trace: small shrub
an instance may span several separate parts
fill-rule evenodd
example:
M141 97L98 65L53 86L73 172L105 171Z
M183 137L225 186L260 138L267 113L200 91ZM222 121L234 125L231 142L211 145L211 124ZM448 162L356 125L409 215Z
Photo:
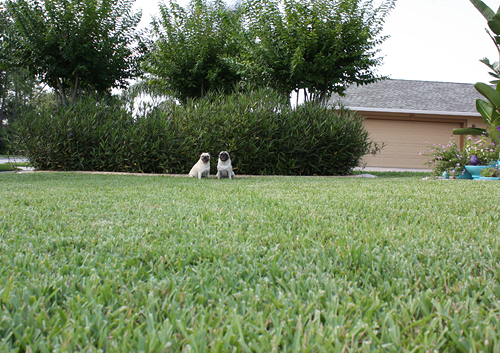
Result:
M362 156L372 151L378 151L381 147L369 141L367 131L363 129L362 118L354 112L342 108L338 111L314 104L306 104L293 111L274 91L263 90L256 92L227 95L211 95L203 99L190 101L183 105L170 101L146 115L133 117L118 100L97 101L90 99L83 100L73 107L49 111L29 110L18 123L16 131L18 138L18 153L28 157L35 168L47 170L86 170L169 173L187 173L202 152L210 152L212 156L212 170L216 169L217 155L220 150L231 151L233 166L237 174L280 175L325 175L346 174L358 165Z

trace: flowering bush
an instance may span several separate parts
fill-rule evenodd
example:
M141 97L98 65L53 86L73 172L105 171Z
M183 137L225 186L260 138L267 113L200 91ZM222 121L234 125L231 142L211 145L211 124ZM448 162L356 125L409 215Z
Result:
M477 155L481 165L487 165L489 162L499 160L500 146L491 141L488 137L482 136L479 140L473 140L471 136L466 139L464 148L461 151L455 140L452 140L446 145L437 144L429 145L425 151L419 154L430 157L426 163L433 170L433 174L439 176L446 172L451 176L457 176L464 173L464 166L469 164L470 156Z
M447 172L449 175L453 176L457 175L463 171L463 166L467 164L469 159L468 155L460 150L455 140L451 140L447 145L435 144L427 146L429 148L420 154L431 158L425 163L432 169L434 174L440 176L443 172Z
M469 158L473 155L477 156L480 162L480 165L488 165L490 162L500 160L500 146L495 142L493 142L488 138L484 136L480 136L482 137L476 141L469 136L466 140L464 148L464 154L468 154Z

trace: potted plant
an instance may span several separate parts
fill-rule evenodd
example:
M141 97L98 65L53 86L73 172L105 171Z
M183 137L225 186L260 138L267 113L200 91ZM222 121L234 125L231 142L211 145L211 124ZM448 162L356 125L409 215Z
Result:
M483 170L484 170L490 167L489 166L484 164L482 166L479 161L479 160L476 155L472 155L471 159L469 164L465 166L466 171L471 175L472 179L478 179L481 177Z
M489 166L481 171L480 175L479 180L500 180L500 171L498 168L498 164L496 168L494 167Z
M473 179L468 170L472 170L478 179L481 170L486 168L491 162L494 166L499 163L500 145L485 136L481 136L478 140L469 136L465 141L464 147L461 151L456 142L452 140L446 145L435 144L429 145L427 149L419 154L430 157L426 163L433 171L433 176L440 177L445 173L449 177L454 177L458 179ZM472 164L470 161L472 157Z
M491 166L494 167L499 163L500 145L483 135L479 140L475 140L470 137L467 138L463 153L469 156L469 162L464 168L470 173L473 179L479 179L481 176L481 171Z

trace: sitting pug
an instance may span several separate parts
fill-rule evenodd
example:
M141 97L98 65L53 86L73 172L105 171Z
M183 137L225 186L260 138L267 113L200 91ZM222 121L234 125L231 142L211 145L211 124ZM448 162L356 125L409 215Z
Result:
M203 177L207 177L208 179L210 172L210 154L208 153L202 153L199 160L198 161L192 168L189 173L189 177L198 177L199 180Z
M228 177L227 178L231 179L235 177L231 163L230 155L229 152L225 151L220 151L219 156L217 168L217 175L218 179L224 178Z

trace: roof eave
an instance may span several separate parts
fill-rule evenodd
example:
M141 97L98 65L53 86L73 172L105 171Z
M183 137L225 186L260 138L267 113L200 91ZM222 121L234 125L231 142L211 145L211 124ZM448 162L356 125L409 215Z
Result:
M402 109L396 109L376 108L358 107L354 107L344 106L347 108L354 111L363 112L385 112L390 113L411 114L428 115L450 116L455 116L482 117L478 112L463 112L441 111L414 110Z

